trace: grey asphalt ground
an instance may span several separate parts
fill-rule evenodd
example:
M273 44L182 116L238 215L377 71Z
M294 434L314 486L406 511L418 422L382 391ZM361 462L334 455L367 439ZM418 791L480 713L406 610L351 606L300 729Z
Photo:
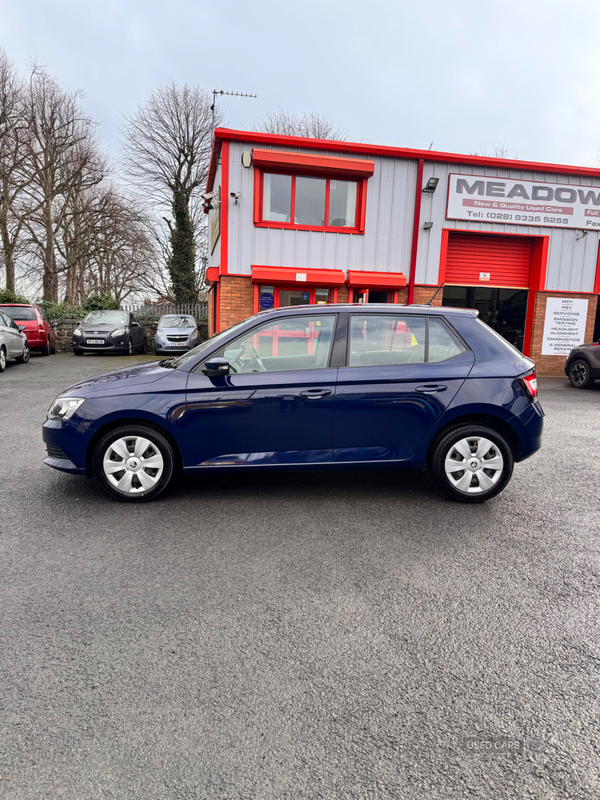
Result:
M93 481L61 474L44 467L40 427L51 399L74 380L147 358L56 356L10 366L0 378L0 798L74 798L279 800L416 798L425 800L599 798L600 388L577 392L561 379L542 380L540 394L547 416L543 451L518 466L503 495L479 507L454 504L420 476L400 473L233 475L184 479L164 500L130 507L107 498Z

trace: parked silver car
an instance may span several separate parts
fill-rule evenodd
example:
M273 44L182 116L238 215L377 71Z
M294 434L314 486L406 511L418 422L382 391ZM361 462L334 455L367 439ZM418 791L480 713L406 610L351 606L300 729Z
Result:
M174 354L186 352L200 343L200 336L196 321L193 316L182 314L162 315L158 323L155 338L155 354Z
M20 363L27 363L30 358L30 351L27 338L24 332L25 325L17 325L14 320L5 313L0 310L0 372L5 371L7 360L14 359Z

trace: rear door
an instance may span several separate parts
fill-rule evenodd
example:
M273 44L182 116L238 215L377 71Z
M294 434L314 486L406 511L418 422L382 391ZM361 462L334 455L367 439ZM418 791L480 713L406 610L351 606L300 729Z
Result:
M333 434L333 461L380 461L409 459L415 454L430 431L437 423L473 367L474 355L442 318L402 314L361 313L350 314L348 352L345 366L339 369L334 411Z

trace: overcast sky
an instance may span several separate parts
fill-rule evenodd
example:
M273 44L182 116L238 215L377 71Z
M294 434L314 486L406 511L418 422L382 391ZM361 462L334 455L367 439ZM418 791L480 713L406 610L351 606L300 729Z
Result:
M84 90L84 107L98 121L105 146L117 157L124 116L133 113L155 86L173 81L202 87L258 93L258 99L225 98L222 103L228 127L246 129L279 106L296 112L316 110L346 131L348 139L391 145L465 153L492 153L495 144L503 144L514 158L598 167L600 154L600 0L302 0L297 3L267 0L0 0L0 44L23 73L30 58L46 66L64 88Z

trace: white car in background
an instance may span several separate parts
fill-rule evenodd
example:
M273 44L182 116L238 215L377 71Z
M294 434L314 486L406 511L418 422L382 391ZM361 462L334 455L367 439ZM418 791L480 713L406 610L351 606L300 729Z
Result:
M19 363L27 363L30 358L30 351L28 341L26 336L21 329L25 326L18 326L7 314L0 310L0 372L5 371L7 360L14 359Z

